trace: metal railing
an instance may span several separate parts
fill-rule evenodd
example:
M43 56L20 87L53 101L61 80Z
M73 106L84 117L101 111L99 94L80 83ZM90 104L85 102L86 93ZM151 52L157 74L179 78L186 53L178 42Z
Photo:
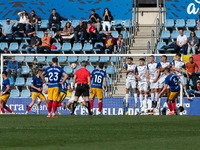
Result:
M151 53L154 53L155 43L155 39L154 30L152 30L151 33L151 44L150 42L151 46L150 49L151 47Z
M148 41L147 44L147 54L150 54L150 49L151 49L150 45L150 41Z

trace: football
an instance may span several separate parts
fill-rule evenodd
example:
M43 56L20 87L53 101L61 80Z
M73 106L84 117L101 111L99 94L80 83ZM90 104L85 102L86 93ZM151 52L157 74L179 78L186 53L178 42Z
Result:
M76 68L76 64L74 63L72 63L71 66L72 69L75 69Z

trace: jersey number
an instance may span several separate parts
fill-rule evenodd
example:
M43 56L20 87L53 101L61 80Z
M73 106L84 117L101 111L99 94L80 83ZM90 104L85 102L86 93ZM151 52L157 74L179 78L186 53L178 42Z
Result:
M52 73L51 71L49 74L49 80L51 81L55 80L53 81L58 81L58 73L56 72ZM54 79L53 77L54 75Z
M102 83L102 76L95 75L95 83Z
M178 85L178 82L176 78L173 79L175 85Z
M62 89L65 89L66 87L66 83L63 83L62 85Z

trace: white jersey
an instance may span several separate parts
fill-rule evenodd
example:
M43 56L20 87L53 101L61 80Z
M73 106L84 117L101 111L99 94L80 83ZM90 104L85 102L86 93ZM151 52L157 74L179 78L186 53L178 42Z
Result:
M165 62L167 63L161 62L160 61L160 65L163 69L164 68L169 65L170 65L170 62ZM160 71L160 78L159 76L160 80L162 78L163 79L164 78L165 80L166 76L163 70L161 73Z
M129 65L131 64L126 64L124 67L124 69L129 70L133 69L133 72L128 72L127 75L127 79L134 80L135 80L135 73L137 73L137 65L135 64Z
M71 96L69 100L69 102L73 103L75 98L75 91L72 91ZM84 101L83 97L81 95L78 100L80 103ZM71 82L71 89L73 86L73 82ZM75 83L75 90L77 86L77 83Z
M139 66L137 67L139 78L140 76L139 81L140 82L146 82L146 76L147 66L143 65L145 66Z
M141 115L160 115L160 113L159 109L153 108L155 109L145 109L141 110ZM156 112L148 112L146 111L151 111L154 110Z
M182 61L173 60L171 64L172 65L174 65L176 69L180 70L181 71L183 70L181 69L186 69L185 63ZM183 74L177 71L175 71L175 73L177 76L181 76Z
M42 92L46 99L47 101L48 97L48 93L45 94L45 90L49 89L48 88L48 84L47 86L44 82L43 84L43 85L42 89L43 88ZM48 79L49 78L45 77L45 81L48 82ZM38 101L42 101L39 99L38 97Z
M160 63L155 62L153 63L148 63L147 66L148 71L149 69L150 80L153 80L156 78L158 71L156 70L160 68ZM150 82L151 82L152 81L150 81Z

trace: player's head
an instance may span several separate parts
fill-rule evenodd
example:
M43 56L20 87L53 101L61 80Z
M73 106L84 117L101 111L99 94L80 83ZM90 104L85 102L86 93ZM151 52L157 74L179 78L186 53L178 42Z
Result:
M2 72L2 76L4 79L7 78L7 73L8 72L4 71Z
M150 63L154 62L154 56L152 55L150 56L149 57L149 61Z
M87 64L86 61L82 61L81 64L82 67L86 67Z
M37 69L36 72L37 70L37 75L40 76L42 74L43 70L44 69Z
M134 58L130 57L127 59L127 63L130 64L132 63L133 59Z
M179 112L183 112L184 111L184 107L182 106L179 107Z
M58 63L58 58L54 57L52 60L52 64L53 64L57 65Z
M165 68L165 70L164 71L167 76L170 72L170 68Z
M193 57L190 57L189 60L190 63L193 63Z
M100 62L99 65L99 69L103 69L104 65L104 63Z
M181 57L181 55L182 54L178 53L176 55L176 60L179 61L180 61Z
M166 55L162 55L161 60L162 62L166 62L167 60L167 56Z
M143 66L145 62L145 59L144 58L140 58L139 61L141 66Z

